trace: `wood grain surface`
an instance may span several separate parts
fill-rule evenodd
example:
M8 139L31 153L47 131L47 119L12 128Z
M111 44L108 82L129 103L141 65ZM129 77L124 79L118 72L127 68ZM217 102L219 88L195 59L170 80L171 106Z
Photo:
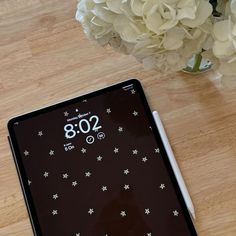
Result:
M139 78L143 85L151 107L159 111L193 200L197 214L196 227L200 236L236 236L236 82L232 79L222 80L213 72L195 76L182 73L168 74L159 73L155 71L144 71L141 65L132 57L118 54L109 49L103 49L86 39L81 27L75 20L76 1L68 0L0 0L0 236L31 236L32 232L15 167L7 140L7 132L6 125L10 117L92 91L132 77Z

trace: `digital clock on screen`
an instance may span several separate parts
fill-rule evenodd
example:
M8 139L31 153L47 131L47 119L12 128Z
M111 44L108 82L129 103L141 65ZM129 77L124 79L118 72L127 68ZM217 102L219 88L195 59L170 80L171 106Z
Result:
M73 124L71 123L66 124L64 127L65 134L65 138L70 139L74 138L78 134L83 133L81 134L86 134L90 132L91 131L97 132L98 130L102 128L102 127L99 123L99 118L97 115L93 115L88 118L84 118Z

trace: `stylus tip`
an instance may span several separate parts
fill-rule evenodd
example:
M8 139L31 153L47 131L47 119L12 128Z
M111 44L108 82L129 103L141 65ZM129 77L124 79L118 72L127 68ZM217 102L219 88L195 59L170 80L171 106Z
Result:
M191 211L192 218L195 220L196 220L196 216L194 211Z

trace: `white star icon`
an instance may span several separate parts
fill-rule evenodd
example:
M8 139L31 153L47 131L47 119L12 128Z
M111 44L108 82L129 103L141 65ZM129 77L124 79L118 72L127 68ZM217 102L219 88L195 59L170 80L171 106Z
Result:
M77 109L74 110L77 112L79 112L79 110Z
M90 173L89 171L85 173L86 178L87 177L90 177L91 175L91 171Z
M66 117L70 114L66 111L64 113L65 118Z
M70 176L66 173L64 174L63 175L63 179L66 179Z
M80 236L80 233L76 233L76 236Z
M132 150L133 155L137 155L138 154L138 150L137 149L133 149L135 150Z
M147 157L145 157L141 159L143 160L141 161L146 162L148 160Z
M53 197L54 200L58 199L59 195L58 197L58 194L54 194Z
M83 154L86 153L86 149L84 148L82 148L81 151Z
M165 188L165 184L162 184L158 187L163 190Z
M94 212L94 209L92 208L90 208L88 212L91 216Z
M150 214L150 209L148 208L146 209L145 210L145 214L148 215Z
M147 236L151 236L151 233L147 233Z
M25 156L29 156L29 151L25 150L24 153Z
M42 130L41 132L40 130L38 133L38 137L39 135L41 137L43 134Z
M77 186L78 182L77 184L77 181L73 181L72 184L73 187Z
M126 190L130 189L130 186L126 184L125 186L124 184L124 189Z
M106 113L109 114L111 113L111 109L109 107L107 110L106 108Z
M159 148L155 148L155 153L160 153L160 149Z
M130 173L128 169L125 169L124 172L125 175L128 175Z
M50 156L53 156L54 154L54 150L50 150L49 153Z
M107 186L102 186L102 191L107 191Z
M114 148L114 153L118 153L119 152L119 148L114 147L116 148Z
M131 91L131 94L135 94L136 92L133 88Z
M46 178L50 175L49 174L48 172L44 172L43 176Z
M102 156L98 156L97 159L97 161L102 161Z
M138 116L138 112L134 110L134 112L132 113L134 116Z
M179 216L179 212L176 210L174 210L173 213L174 216Z
M126 212L125 211L121 211L120 214L123 218L124 217L126 216Z
M123 127L119 127L118 130L118 132L123 132Z
M53 210L52 213L53 217L54 216L58 214L58 211L57 210Z

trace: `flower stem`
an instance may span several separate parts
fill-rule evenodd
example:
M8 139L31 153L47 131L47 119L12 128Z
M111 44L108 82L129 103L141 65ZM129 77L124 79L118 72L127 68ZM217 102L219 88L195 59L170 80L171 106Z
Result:
M199 53L195 55L194 58L194 63L192 71L195 72L199 71L200 65L201 65L202 57L201 53Z

